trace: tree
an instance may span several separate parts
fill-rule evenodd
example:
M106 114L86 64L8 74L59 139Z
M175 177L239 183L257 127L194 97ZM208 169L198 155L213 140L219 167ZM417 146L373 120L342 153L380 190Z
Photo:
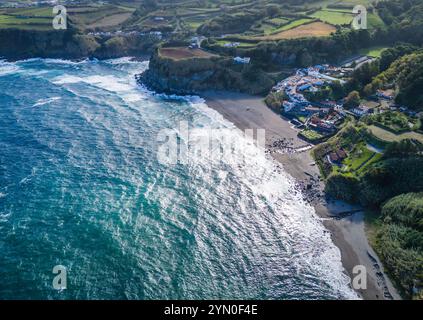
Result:
M334 99L338 100L344 97L346 93L345 90L345 88L340 81L333 81L330 85Z
M266 7L266 12L267 16L274 17L278 16L282 13L281 12L280 8L276 5L270 5Z
M361 101L361 99L360 95L358 91L351 91L348 95L345 101L344 106L349 109L351 109L359 106Z
M325 187L325 191L329 194L336 198L349 202L355 202L357 199L358 189L357 189L359 181L356 177L349 176L337 173L332 173L328 178Z

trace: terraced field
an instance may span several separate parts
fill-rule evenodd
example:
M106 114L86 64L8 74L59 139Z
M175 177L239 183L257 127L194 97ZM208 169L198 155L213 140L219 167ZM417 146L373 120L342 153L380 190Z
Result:
M328 35L335 30L334 26L346 26L350 24L353 18L352 9L357 4L369 5L374 0L326 0L311 2L306 6L298 5L280 6L275 13L269 13L268 7L276 4L269 0L264 0L259 3L253 0L221 0L217 1L207 0L202 1L180 0L170 1L158 0L148 9L142 0L127 0L116 2L86 1L76 5L67 5L69 21L82 29L102 31L123 30L136 30L144 32L155 31L195 34L203 26L209 22L223 17L227 17L229 27L222 29L221 34L212 34L218 36L237 33L241 43L243 38L248 40L248 46L263 40L276 40L306 37L319 37ZM11 9L0 9L0 28L51 29L52 6ZM247 16L256 15L256 20L244 29L235 31L230 24L231 17ZM368 14L369 27L380 26L384 24L376 12ZM145 6L135 14L136 9L141 5ZM21 4L25 1L15 0ZM244 23L241 18L240 25Z
M78 25L83 28L88 29L101 28L105 28L117 26L124 22L131 16L135 9L126 7L110 5L103 6L72 7L68 8L68 13L72 22Z
M40 30L45 30L52 29L52 18L45 19L47 18L21 18L13 16L7 15L0 15L0 29L11 28L23 29Z
M318 37L327 36L336 31L335 27L329 24L317 21L319 22L314 22L306 24L303 24L297 27L274 34L266 36L256 37L257 40L262 41L270 41L286 39L290 39L312 37Z
M116 27L128 19L135 10L134 8L112 5L94 5L88 6L66 6L67 10L69 21L83 29L105 28ZM52 30L52 22L54 17L53 10L53 6L42 6L44 7L14 8L10 8L0 9L0 28L11 28L37 30Z

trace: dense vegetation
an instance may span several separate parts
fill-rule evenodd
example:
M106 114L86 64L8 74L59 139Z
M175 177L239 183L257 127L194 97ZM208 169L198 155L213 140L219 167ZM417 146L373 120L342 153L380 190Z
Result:
M385 204L382 209L382 214L384 221L388 223L392 223L401 224L409 228L415 229L420 232L423 232L423 193L406 193L408 194L403 194L392 199Z
M389 89L394 91L396 104L406 106L417 111L423 110L423 51L414 45L406 44L400 44L382 51L380 58L368 63L363 64L359 68L355 69L349 81L344 87L344 91L360 95L362 97L371 97L380 89ZM360 99L355 101L354 106L360 103ZM349 107L348 102L345 106Z
M378 89L392 84L398 93L396 99L397 103L409 106L415 109L419 109L423 108L423 52L418 52L406 55L393 62L389 68L374 78L370 84L372 92Z
M388 269L395 277L408 294L413 294L413 287L422 287L423 283L423 193L406 193L393 198L386 203L382 208L382 224L376 235L376 241L377 249L386 263Z
M421 288L423 280L423 146L415 141L409 140L404 140L389 144L380 160L373 162L357 174L345 173L336 171L329 175L326 185L326 191L334 197L350 202L359 202L364 205L380 209L381 213L376 234L376 249L381 256L390 272L407 297L412 296L415 288ZM356 144L361 140L366 139L364 129L350 128L342 131L330 143L347 148L352 143ZM352 133L351 137L346 137L346 133ZM322 146L317 152L326 152L320 150L326 147Z

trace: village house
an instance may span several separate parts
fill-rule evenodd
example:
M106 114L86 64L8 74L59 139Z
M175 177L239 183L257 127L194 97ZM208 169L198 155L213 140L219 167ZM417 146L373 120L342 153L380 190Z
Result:
M225 43L223 46L227 48L232 48L237 47L241 44L238 42L232 42L228 43Z
M391 100L395 99L394 98L394 91L392 90L378 90L376 94L376 96L382 99Z
M337 130L334 124L334 123L320 119L317 115L313 115L308 123L307 123L309 128L314 130L318 132L327 133L332 133Z
M370 109L367 107L363 105L360 105L360 106L353 109L351 111L352 114L358 117L361 117L365 115L369 114Z
M234 58L234 60L236 63L243 64L249 64L251 59L250 57L240 57L238 56Z
M327 156L330 163L338 165L341 165L342 162L347 156L346 152L342 149L339 149L329 153L328 156Z

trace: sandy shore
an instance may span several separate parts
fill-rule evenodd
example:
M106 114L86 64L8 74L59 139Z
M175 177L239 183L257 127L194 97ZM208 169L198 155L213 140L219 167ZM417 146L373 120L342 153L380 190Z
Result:
M401 299L388 277L384 274L382 265L377 256L368 243L365 231L364 215L360 207L350 205L341 201L327 200L323 191L324 185L320 177L319 170L309 152L311 145L298 137L296 129L287 121L267 107L264 103L262 98L243 94L228 92L205 92L201 96L206 99L207 105L220 113L242 130L249 129L265 129L267 150L284 168L297 182L309 201L315 208L317 214L321 217L326 228L330 231L334 242L341 252L342 262L347 274L352 278L352 271L355 265L364 265L367 270L367 289L357 291L363 299Z

